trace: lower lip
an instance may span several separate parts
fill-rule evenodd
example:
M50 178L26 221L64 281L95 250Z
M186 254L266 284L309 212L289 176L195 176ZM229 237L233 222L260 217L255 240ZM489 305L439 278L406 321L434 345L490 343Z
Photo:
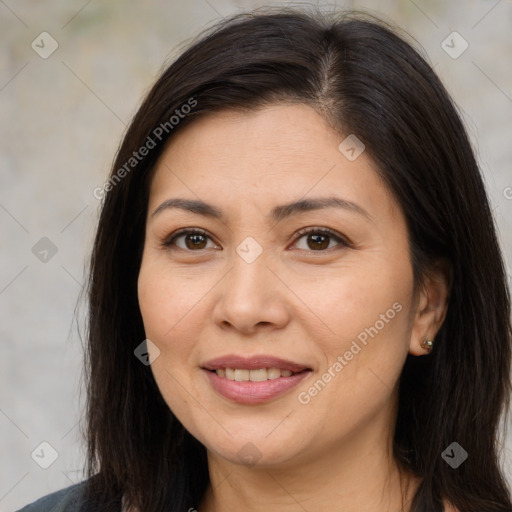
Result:
M219 376L214 372L203 369L209 379L212 386L219 394L235 402L243 404L257 404L266 402L283 394L295 386L311 373L310 371L304 371L288 377L281 377L260 382L244 381L233 381Z

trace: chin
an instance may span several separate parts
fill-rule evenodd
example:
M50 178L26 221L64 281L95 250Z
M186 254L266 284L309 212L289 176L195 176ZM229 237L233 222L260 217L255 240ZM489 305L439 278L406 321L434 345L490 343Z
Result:
M294 446L289 446L289 450L286 449L286 443L279 439L271 440L267 438L268 434L262 434L258 436L246 436L226 439L222 444L213 442L203 443L210 454L214 454L236 465L248 467L255 467L263 469L278 466L285 466L288 464L296 464L296 459L299 455L299 451L295 442L290 438L287 442Z

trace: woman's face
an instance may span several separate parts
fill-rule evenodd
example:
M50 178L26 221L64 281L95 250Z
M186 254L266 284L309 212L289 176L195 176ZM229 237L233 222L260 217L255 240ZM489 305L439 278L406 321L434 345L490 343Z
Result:
M238 464L290 465L314 460L321 453L330 453L389 438L396 412L397 382L407 354L419 345L422 327L416 324L417 308L405 220L401 210L376 173L368 156L352 138L345 141L310 106L277 105L249 113L221 112L202 117L176 134L159 160L151 186L145 244L138 284L139 301L152 362L151 368L164 400L186 429L206 446L210 453Z

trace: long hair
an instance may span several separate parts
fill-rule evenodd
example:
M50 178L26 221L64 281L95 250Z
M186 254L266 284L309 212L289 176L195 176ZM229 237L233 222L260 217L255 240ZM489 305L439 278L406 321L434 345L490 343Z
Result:
M451 268L451 285L446 318L438 333L434 350L426 357L408 356L401 376L397 422L393 442L398 466L423 478L410 507L413 512L442 512L444 498L464 512L512 511L510 496L499 462L498 438L501 414L508 411L511 346L510 301L504 265L485 188L469 139L453 101L428 63L398 30L362 12L324 14L293 9L234 15L201 33L163 72L137 111L120 145L107 183L96 192L103 202L92 255L88 288L89 312L85 366L86 387L87 497L103 511L118 510L122 498L145 512L182 511L199 506L209 481L205 448L187 432L163 400L149 366L142 364L133 351L146 339L137 297L137 282L143 249L150 180L158 158L173 135L205 113L227 109L246 111L283 101L310 105L341 134L355 134L363 142L380 175L402 209L407 223L415 290L439 260L447 260ZM455 470L444 459L441 453L455 441L468 452L468 459Z

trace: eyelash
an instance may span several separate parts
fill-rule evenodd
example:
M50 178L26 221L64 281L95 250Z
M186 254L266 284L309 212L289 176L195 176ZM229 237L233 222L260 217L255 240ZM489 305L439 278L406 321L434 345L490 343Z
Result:
M320 234L329 236L339 243L339 245L346 247L352 247L348 240L342 237L332 230L328 228L319 228L315 227L313 228L304 228L296 233L296 237L293 243L294 244L304 236L310 234ZM174 234L163 242L162 246L167 249L172 248L176 239L184 235L193 235L195 234L202 235L210 239L212 239L206 231L198 228L192 229L183 229ZM329 248L331 249L319 250L318 251L301 249L307 252L329 252L334 248ZM196 251L187 249L177 248L189 252L199 252L206 249L200 249Z

